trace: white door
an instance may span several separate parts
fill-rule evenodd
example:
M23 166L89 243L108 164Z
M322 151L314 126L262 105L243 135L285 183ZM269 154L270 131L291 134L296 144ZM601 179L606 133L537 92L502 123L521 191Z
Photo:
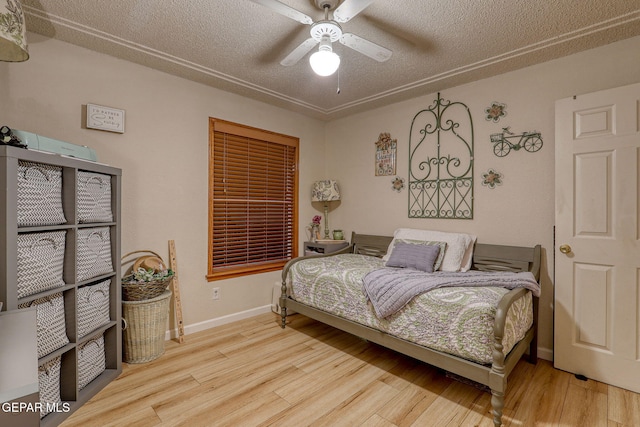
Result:
M640 83L628 86L556 101L556 219L554 335L554 364L557 368L640 393L640 222L639 218L640 160Z

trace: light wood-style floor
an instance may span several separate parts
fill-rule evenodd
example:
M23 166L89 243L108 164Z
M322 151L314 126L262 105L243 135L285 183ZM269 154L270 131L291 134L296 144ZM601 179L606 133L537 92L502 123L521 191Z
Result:
M166 342L166 353L157 360L144 364L124 364L123 374L65 421L62 427L111 426L357 426L378 427L407 426L493 426L490 410L490 394L475 387L453 380L439 370L299 315L291 316L290 326L281 330L274 314L270 313L187 336L183 345L173 341ZM535 366L521 360L510 378L503 419L504 426L640 426L640 395L591 380L581 381L568 373L554 369L548 361L540 360Z

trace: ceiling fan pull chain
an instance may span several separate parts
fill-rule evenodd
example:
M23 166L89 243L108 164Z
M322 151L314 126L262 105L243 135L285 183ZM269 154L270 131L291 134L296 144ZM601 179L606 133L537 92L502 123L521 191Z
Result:
M338 79L337 86L337 94L340 94L340 70L338 67L337 73L338 71L337 78Z

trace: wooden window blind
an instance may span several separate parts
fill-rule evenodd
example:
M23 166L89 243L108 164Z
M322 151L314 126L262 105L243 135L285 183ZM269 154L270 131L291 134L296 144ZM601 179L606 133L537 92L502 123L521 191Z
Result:
M297 224L298 138L288 136L212 118L210 124L209 200L209 263L207 279L215 280L282 269L285 263L297 254Z

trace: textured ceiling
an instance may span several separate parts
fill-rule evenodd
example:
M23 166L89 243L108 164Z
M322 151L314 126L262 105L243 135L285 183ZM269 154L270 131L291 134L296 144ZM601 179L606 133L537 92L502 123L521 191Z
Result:
M28 30L169 73L325 120L329 120L396 102L635 36L640 35L640 0L413 0L397 1L377 0L349 22L342 24L343 31L356 34L393 51L392 59L379 63L336 42L332 45L341 58L339 76L319 77L312 72L306 56L294 66L284 67L279 62L309 36L309 27L247 0L22 0ZM313 0L281 0L317 21L323 18L323 12L316 7Z

